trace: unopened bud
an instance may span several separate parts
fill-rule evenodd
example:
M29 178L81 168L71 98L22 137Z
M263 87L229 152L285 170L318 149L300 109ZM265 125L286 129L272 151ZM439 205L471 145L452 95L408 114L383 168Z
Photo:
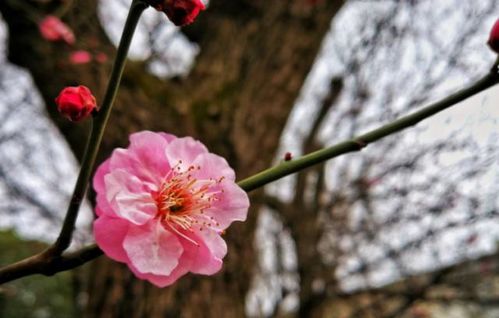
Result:
M489 39L487 43L491 49L495 52L499 54L499 18L495 23L490 33Z
M75 37L72 30L66 24L61 21L58 17L49 15L44 18L39 24L39 30L43 38L49 41L62 41L68 44L74 44L75 40Z
M205 9L204 4L199 0L147 0L148 3L157 10L165 13L168 17L175 25L180 26L191 24L195 19L199 13L201 11Z
M67 87L63 89L55 100L58 110L61 114L67 118L72 121L77 122L89 116L93 110L97 107L95 98L92 94L89 88L81 85L76 87Z

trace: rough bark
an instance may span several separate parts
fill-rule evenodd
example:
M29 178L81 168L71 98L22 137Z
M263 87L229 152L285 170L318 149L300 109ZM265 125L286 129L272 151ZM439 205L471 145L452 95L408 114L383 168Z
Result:
M303 0L277 1L211 0L209 9L201 15L195 24L185 29L188 36L200 44L201 53L191 74L185 79L165 82L147 74L140 63L128 63L124 78L105 138L100 158L107 156L114 147L126 145L127 134L143 129L168 131L180 135L190 134L200 139L213 151L226 157L241 178L268 167L271 163L281 132L294 101L311 66L332 18L342 5L343 0L329 0L314 2ZM230 248L222 272L213 277L187 276L171 287L159 290L146 282L135 280L126 268L103 258L91 264L87 279L88 302L83 315L90 317L209 317L241 317L244 312L244 299L249 286L255 256L252 249L253 235L258 204L250 210L248 223L232 225L226 236ZM28 19L28 13L15 7L15 1L0 1L0 10L10 30L9 60L30 70L47 104L49 113L68 139L76 155L81 155L87 129L85 125L75 126L60 119L54 111L52 100L63 86L82 82L102 97L110 65L75 66L67 63L68 47L43 41L38 34L35 22ZM96 0L77 1L64 18L75 31L82 48L104 51L112 56L114 49L100 28L96 14ZM63 1L25 1L34 8L32 13L41 15L53 9Z

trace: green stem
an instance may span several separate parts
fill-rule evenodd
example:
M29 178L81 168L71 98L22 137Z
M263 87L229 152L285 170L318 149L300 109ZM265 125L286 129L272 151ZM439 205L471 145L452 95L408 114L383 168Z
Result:
M107 88L100 110L94 118L91 133L89 137L83 158L82 165L60 234L55 243L49 248L48 252L58 256L68 247L71 242L73 232L81 203L84 198L92 172L106 126L119 86L123 72L129 47L142 12L149 6L140 0L133 0L130 9L124 28Z
M409 115L400 118L390 123L369 132L339 143L333 146L313 152L295 160L285 162L274 167L265 170L237 183L241 188L248 192L284 177L302 170L311 166L346 153L358 151L370 144L387 136L412 126L429 117L454 105L498 83L499 77L497 70L498 67L496 63L490 73L469 86L443 99Z

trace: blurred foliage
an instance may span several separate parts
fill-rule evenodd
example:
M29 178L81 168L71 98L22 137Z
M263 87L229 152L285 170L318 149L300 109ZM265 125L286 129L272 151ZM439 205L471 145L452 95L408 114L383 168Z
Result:
M72 283L72 274L68 272L63 272L49 278L38 275L31 276L0 286L0 317L10 318L11 317L21 318L25 317L44 318L55 318L76 317ZM31 255L45 248L46 244L34 241L26 241L21 239L12 232L0 232L0 265L11 263L18 260Z

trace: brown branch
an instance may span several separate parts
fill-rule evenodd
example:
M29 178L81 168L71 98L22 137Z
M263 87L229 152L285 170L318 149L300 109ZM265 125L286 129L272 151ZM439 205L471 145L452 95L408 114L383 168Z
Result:
M75 268L102 255L104 253L94 244L85 247L77 251L66 253L60 256L56 256L48 250L42 252L13 264L8 265L0 269L0 284L14 280L23 277L36 274L41 274L47 276L51 276L57 273Z

